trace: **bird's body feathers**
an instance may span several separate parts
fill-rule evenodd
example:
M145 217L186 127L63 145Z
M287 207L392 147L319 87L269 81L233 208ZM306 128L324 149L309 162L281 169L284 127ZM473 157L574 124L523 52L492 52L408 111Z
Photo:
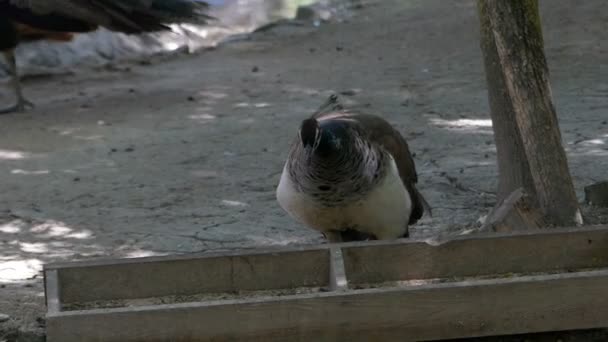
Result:
M285 211L302 223L323 233L331 233L335 231L341 231L353 230L368 236L373 236L378 239L394 239L404 236L407 232L407 228L411 213L412 203L411 197L401 181L395 162L391 159L389 163L389 169L385 177L367 193L359 197L344 201L342 205L329 206L321 203L311 194L299 191L288 170L284 170L277 190L277 197L278 201Z

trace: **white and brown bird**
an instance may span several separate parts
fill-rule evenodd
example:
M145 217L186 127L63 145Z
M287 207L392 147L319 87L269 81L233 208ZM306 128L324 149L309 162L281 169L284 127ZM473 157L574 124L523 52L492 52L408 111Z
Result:
M416 188L417 176L415 166L406 141L399 132L381 117L345 109L340 103L336 95L332 95L312 116L301 123L298 136L292 143L276 193L278 202L283 209L299 222L323 233L330 242L352 241L372 239L395 239L408 236L408 226L418 221L426 210L430 213L429 205Z

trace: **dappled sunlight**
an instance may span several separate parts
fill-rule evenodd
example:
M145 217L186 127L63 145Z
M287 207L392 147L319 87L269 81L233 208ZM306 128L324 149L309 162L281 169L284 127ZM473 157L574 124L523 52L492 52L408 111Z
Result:
M310 237L302 237L286 236L278 234L278 235L272 237L253 235L248 235L247 238L252 241L254 245L271 246L285 246L298 244L311 243Z
M310 88L297 85L283 85L283 90L288 92L291 93L302 94L312 96L317 96L322 93L320 90L314 88ZM335 92L332 90L330 91L326 91L327 95L328 95Z
M67 136L72 135L76 132L82 129L78 128L65 128L55 129L51 128L51 131L55 131L61 136Z
M22 224L23 222L19 220L15 220L13 221L8 223L2 224L0 224L0 233L10 234L14 234L19 233L22 231Z
M8 150L0 149L0 160L20 160L25 159L31 157L30 153L20 151Z
M13 169L12 171L11 169L11 174L28 175L45 175L50 174L50 170L29 170L17 169Z
M600 157L604 157L608 156L608 134L603 134L596 138L584 139L578 138L575 140L568 141L565 148L567 152L580 156Z
M463 118L452 120L447 120L435 117L429 119L429 123L434 126L451 131L463 133L475 133L487 135L493 135L492 124L491 119L473 119Z
M67 226L63 222L50 220L40 224L36 225L32 227L29 231L37 235L42 238L53 238L60 237L83 240L93 238L93 233L89 230L75 230Z
M197 114L189 115L188 118L192 120L196 121L199 123L204 124L208 123L217 119L217 117L211 114L205 113L200 113L202 114Z
M33 278L41 271L43 263L41 260L37 259L29 258L31 259L16 260L0 262L0 283L8 283L20 281Z
M137 249L136 250L130 251L122 255L126 258L139 258L143 257L162 256L168 254L166 253L160 253L147 250Z
M227 93L214 91L199 91L198 94L199 96L216 100L220 100L228 97L229 96Z
M74 136L74 139L88 141L96 141L103 140L104 136L102 135L95 135L85 136L78 135Z
M112 255L117 258L130 257L140 257L160 255L164 254L142 249L129 244L121 244L109 239L111 245L105 246L99 243L99 239L90 229L74 227L58 220L45 220L13 219L6 222L0 222L0 284L5 283L9 284L36 278L41 275L43 265L48 262L80 260L79 259Z
M243 202L231 200L223 200L222 199L221 204L228 206L235 207L244 207L248 206L248 204Z
M458 119L456 120L449 121L445 120L436 120L439 121L443 121L445 124L456 127L492 127L492 121L489 119ZM443 122L439 122L437 123L441 123Z
M271 106L271 104L266 102L253 103L247 102L239 102L234 105L234 108L266 108Z
M581 145L591 146L600 145L606 145L606 141L601 139L590 139L592 140L588 140L580 142Z
M50 252L46 243L34 243L20 242L19 245L21 251L29 253L45 253Z

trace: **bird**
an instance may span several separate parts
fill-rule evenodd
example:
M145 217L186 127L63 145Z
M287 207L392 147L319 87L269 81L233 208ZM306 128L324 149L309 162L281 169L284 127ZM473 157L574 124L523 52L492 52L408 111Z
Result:
M418 179L415 164L406 141L394 127L380 116L352 109L347 109L333 93L311 116L301 122L296 136L291 143L276 191L276 198L281 208L295 220L322 233L330 243L371 240L392 240L409 237L409 226L417 222L425 212L432 216L432 208L416 187Z
M170 30L169 23L190 23L202 25L215 18L207 14L209 5L206 1L196 0L0 0L0 52L5 56L12 85L17 101L15 105L0 110L0 114L24 111L24 109L35 106L24 97L18 74L15 53L15 49L21 42L44 39L59 41L70 41L75 33L85 33L104 27L112 31L133 34Z

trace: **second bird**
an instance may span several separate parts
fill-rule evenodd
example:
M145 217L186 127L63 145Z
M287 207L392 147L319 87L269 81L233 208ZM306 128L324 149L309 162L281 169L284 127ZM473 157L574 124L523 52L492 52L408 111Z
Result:
M71 40L71 33L91 32L99 27L104 27L110 30L132 34L165 30L171 29L165 24L184 22L204 24L210 17L205 14L209 6L205 1L195 0L39 0L0 0L0 50L7 60L16 100L16 105L0 110L0 114L23 110L28 106L34 106L23 96L18 74L14 50L21 41L44 39L59 40Z
M407 143L400 133L379 116L347 110L339 103L337 96L333 95L312 116L301 123L298 136L292 144L276 193L277 199L281 207L294 218L304 224L323 233L330 242L337 242L376 239L395 239L408 236L408 226L418 221L426 210L430 215L430 207L416 188L417 174Z

